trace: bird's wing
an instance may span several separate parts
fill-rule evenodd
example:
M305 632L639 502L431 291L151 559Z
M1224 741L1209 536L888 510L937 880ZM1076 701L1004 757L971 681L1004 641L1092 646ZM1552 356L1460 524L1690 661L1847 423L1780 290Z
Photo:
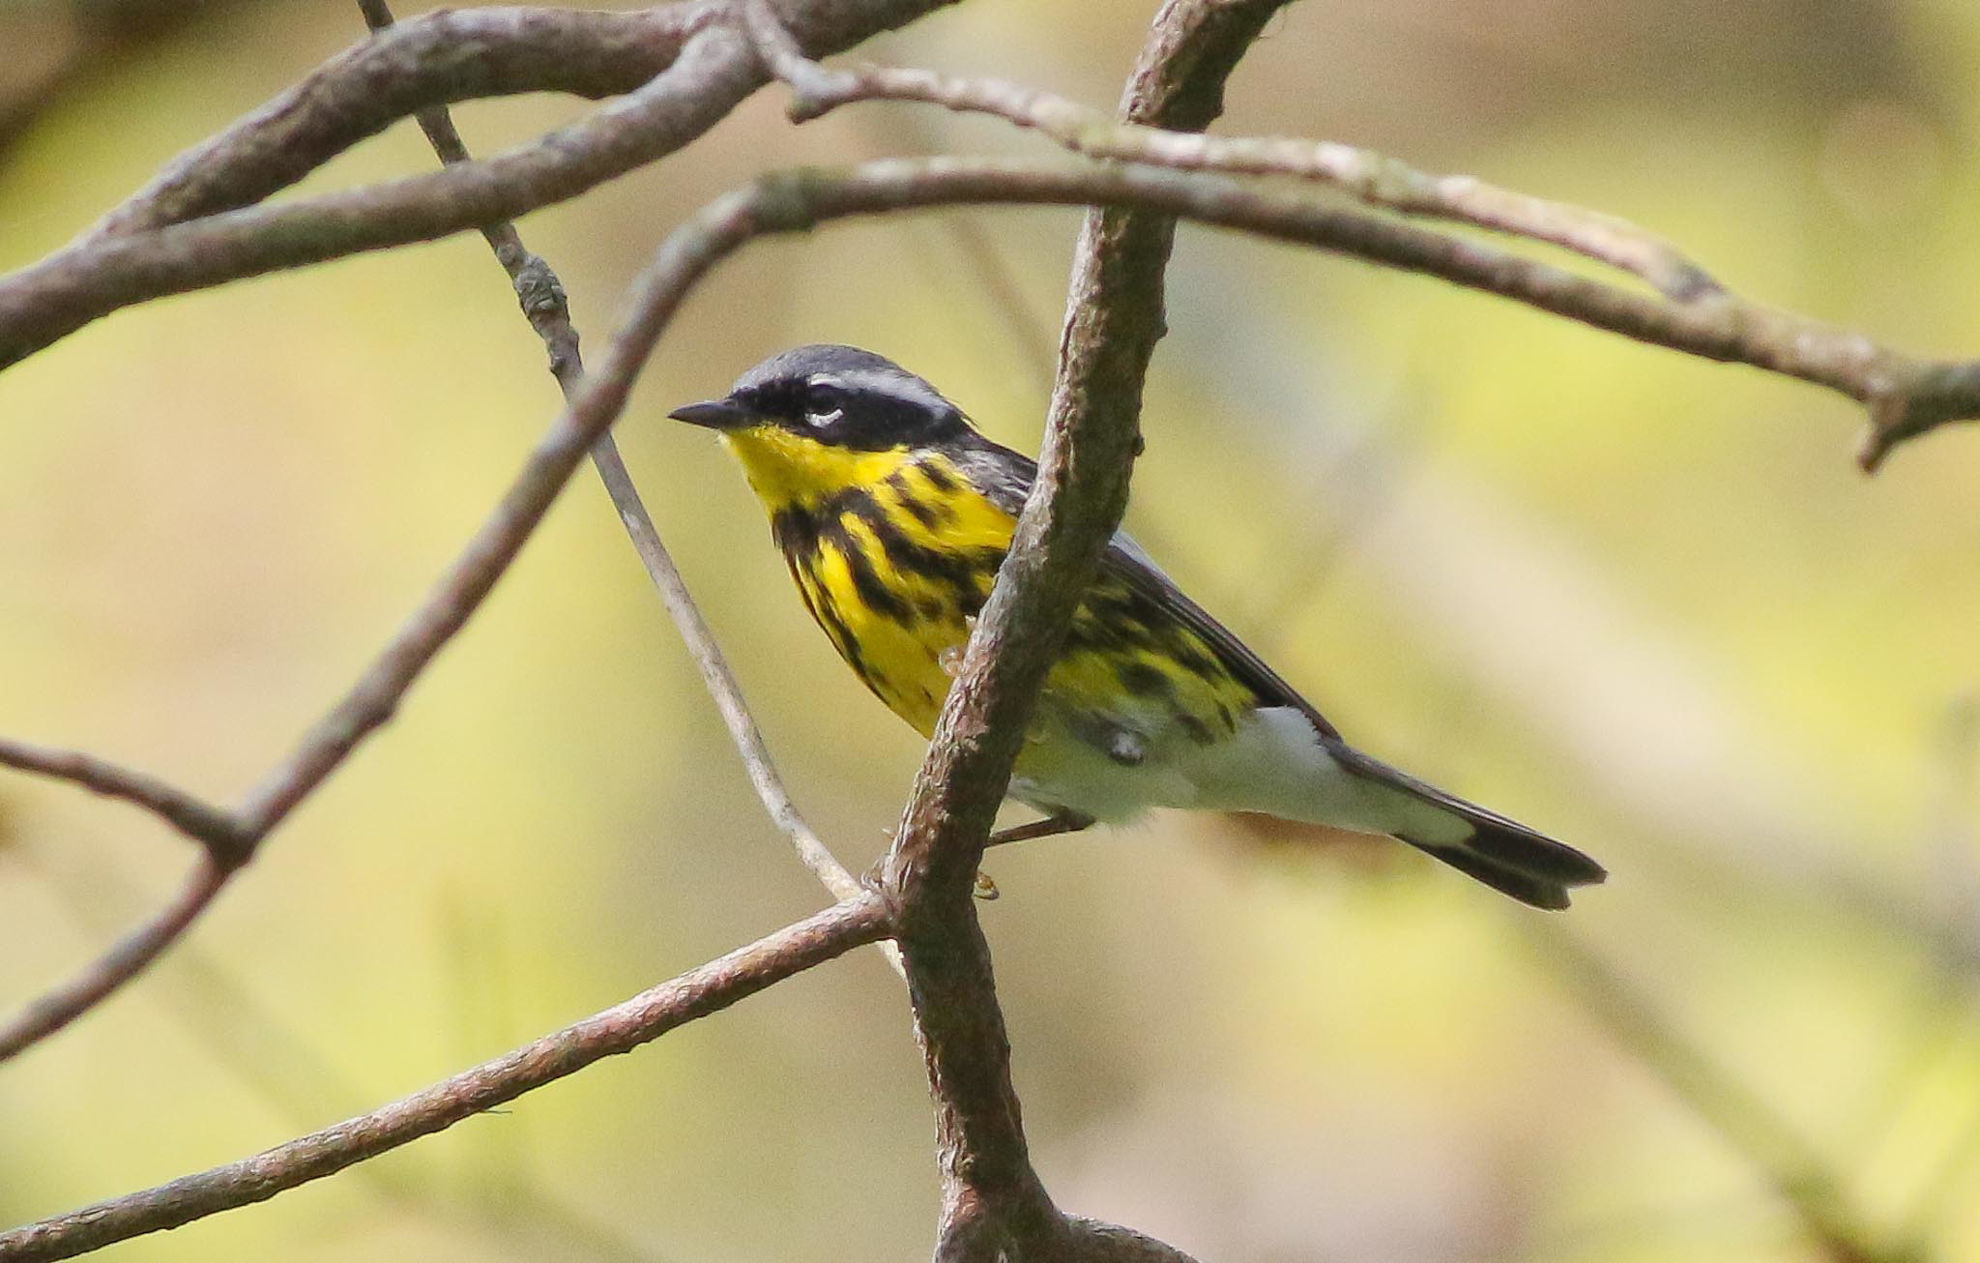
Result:
M1341 743L1341 734L1318 710L1227 628L1185 594L1123 530L1116 532L1101 560L1101 573L1120 579L1201 638L1238 680L1260 697L1262 705L1291 707L1310 720L1323 741Z
M1116 531L1099 563L1102 575L1116 578L1203 639L1235 677L1259 696L1263 705L1292 707L1308 719L1325 742L1344 743L1340 733L1319 711L1225 626L1187 596L1125 531ZM1036 475L1035 461L983 438L982 446L968 452L957 462L974 486L1013 517L1020 513Z

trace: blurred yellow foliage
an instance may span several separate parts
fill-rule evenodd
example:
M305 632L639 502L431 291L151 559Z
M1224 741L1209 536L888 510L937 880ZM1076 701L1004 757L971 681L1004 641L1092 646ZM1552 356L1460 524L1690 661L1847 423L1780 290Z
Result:
M1922 919L1972 916L1974 749L1938 739L1943 716L1980 681L1980 440L1954 430L1907 449L1873 482L1853 472L1854 409L1810 387L1680 358L1431 282L1284 248L1186 231L1176 260L1131 528L1366 747L1586 846L1615 874L1569 920L1825 1154L1875 1227L1921 1229L1944 1260L1980 1257L1980 1033L1972 1020L1973 962L1951 968L1915 924L1857 898L1867 883ZM1068 1208L1136 1224L1208 1259L1649 1263L1812 1258L1765 1183L1560 989L1520 910L1394 847L1381 863L1241 845L1229 822L1172 818L991 856L1003 900L986 908L1040 1167ZM763 932L821 901L762 813L599 488L585 476L391 726L298 815L192 939L128 994L0 1073L0 1220L12 1223L233 1158L417 1087ZM105 753L225 800L244 792L358 670L480 519L558 404L538 348L480 241L465 237L123 312L0 376L0 731ZM1952 1L1631 5L1623 0L1361 0L1290 8L1237 75L1225 131L1326 136L1627 216L1675 239L1733 287L1924 353L1980 354L1980 9ZM120 1250L119 1259L872 1259L918 1257L936 1197L921 1073L894 980L869 952L351 1175ZM754 249L716 274L663 342L620 437L807 813L856 869L881 849L920 743L864 694L801 613L750 496L715 446L662 418L780 346L819 339L870 345L933 379L1004 442L1036 443L1075 214L1019 210L941 217L854 224ZM357 37L346 5L234 5L65 88L0 157L0 265L18 266L59 245L168 159ZM687 153L521 226L571 288L578 325L599 345L634 269L692 207L768 164L1041 143L914 107L860 107L794 132L767 91ZM186 848L131 812L12 774L0 781L0 998L11 1004L76 966L175 882ZM972 0L866 49L876 59L1012 77L1111 103L1151 5ZM424 171L432 159L408 124L331 165L309 189ZM520 142L583 107L523 99L459 111L478 150Z

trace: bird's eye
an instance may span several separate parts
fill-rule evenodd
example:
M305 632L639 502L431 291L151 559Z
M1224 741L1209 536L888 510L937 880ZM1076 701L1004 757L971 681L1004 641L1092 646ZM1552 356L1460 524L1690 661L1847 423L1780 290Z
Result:
M824 429L839 421L844 413L844 392L833 386L813 385L807 393L805 417L807 424L816 429Z

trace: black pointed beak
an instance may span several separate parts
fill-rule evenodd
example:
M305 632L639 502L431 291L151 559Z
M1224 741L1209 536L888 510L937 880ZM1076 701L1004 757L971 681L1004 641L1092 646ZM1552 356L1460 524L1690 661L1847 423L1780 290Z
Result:
M668 415L673 419L716 430L732 430L748 425L751 419L748 409L731 398L689 404L674 410Z

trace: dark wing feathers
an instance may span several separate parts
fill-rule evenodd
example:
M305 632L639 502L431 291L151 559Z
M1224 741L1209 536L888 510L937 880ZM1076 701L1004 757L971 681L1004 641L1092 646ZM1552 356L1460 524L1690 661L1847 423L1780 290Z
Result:
M1121 579L1204 640L1231 673L1258 696L1264 705L1292 707L1303 714L1328 744L1341 742L1340 733L1320 712L1235 635L1188 597L1125 532L1117 532L1102 558L1101 571Z
M1117 531L1101 558L1101 572L1119 579L1203 639L1234 677L1258 695L1264 705L1290 707L1302 712L1329 743L1342 741L1338 729L1232 632L1188 597L1124 531ZM976 487L1007 513L1019 514L1035 478L1036 466L1030 459L984 440L984 447L970 451L957 462Z

